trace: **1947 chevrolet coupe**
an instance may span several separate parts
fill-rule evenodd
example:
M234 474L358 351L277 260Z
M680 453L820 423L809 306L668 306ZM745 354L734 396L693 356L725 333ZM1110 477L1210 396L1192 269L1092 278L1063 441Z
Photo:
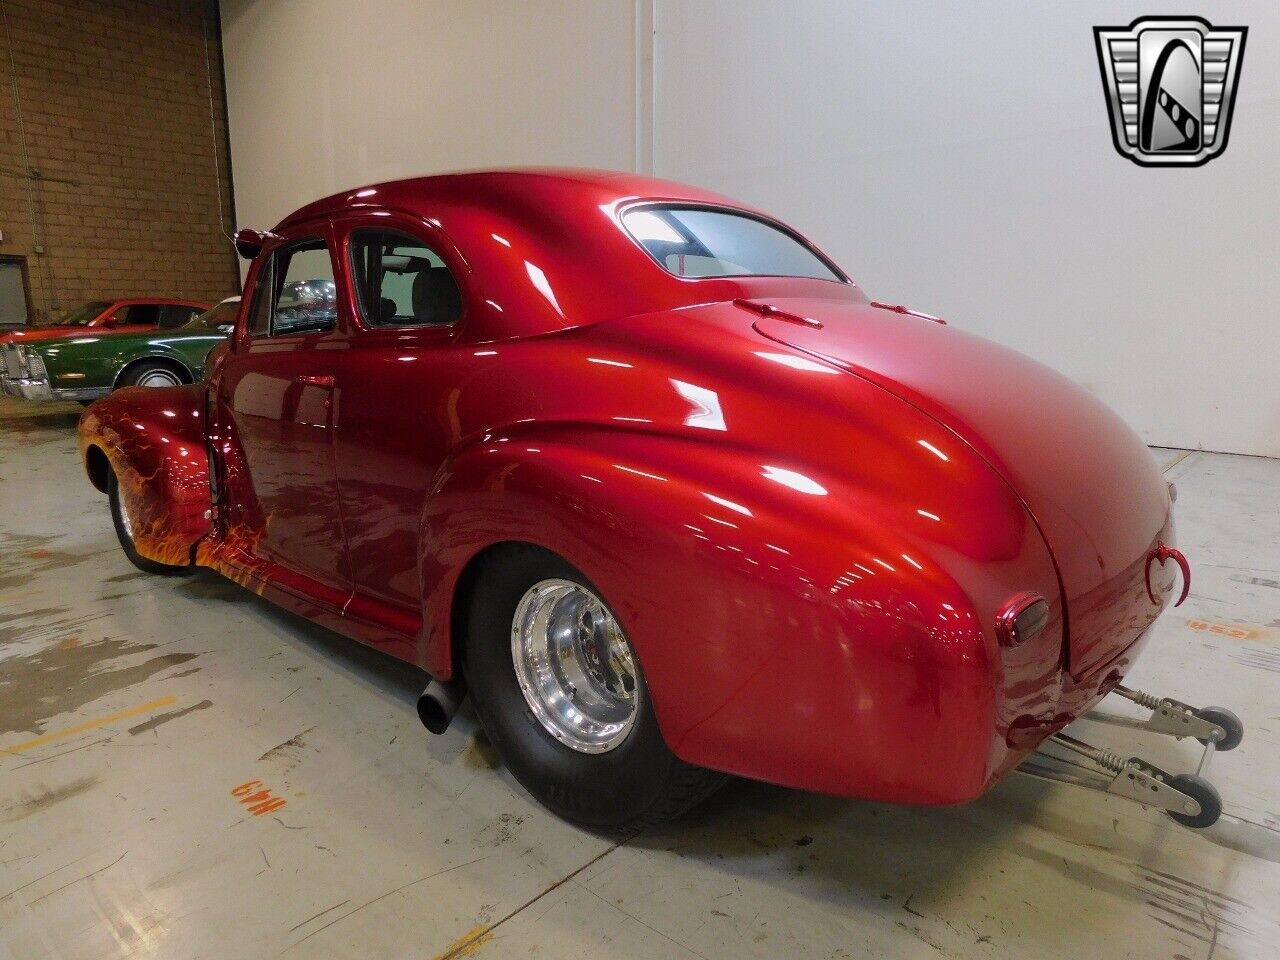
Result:
M630 829L683 811L729 773L791 786L894 802L944 804L977 798L1048 738L1097 767L1098 786L1200 827L1216 820L1221 804L1208 781L1101 750L1058 731L1113 691L1153 711L1144 727L1228 750L1241 738L1240 722L1221 708L1196 709L1121 685L1187 564L1174 545L1171 492L1138 437L1092 396L1038 363L901 306L871 302L837 265L791 228L723 197L677 184L621 174L533 169L450 175L379 184L312 202L268 232L241 231L236 246L252 260L235 332L209 356L205 383L166 389L124 389L91 405L80 423L81 450L91 483L107 494L123 550L142 569L170 574L207 566L318 622L420 666L433 677L418 704L424 723L440 733L468 691L484 728L520 782L553 811L587 826ZM1033 773L1078 780L1032 758Z

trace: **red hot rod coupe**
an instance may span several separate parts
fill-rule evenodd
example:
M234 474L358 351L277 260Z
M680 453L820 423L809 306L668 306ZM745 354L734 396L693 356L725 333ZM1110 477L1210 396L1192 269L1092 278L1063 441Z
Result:
M252 260L235 332L209 356L206 382L178 388L120 390L87 409L79 433L88 478L106 494L125 553L143 569L173 574L207 566L320 623L420 666L433 678L418 704L424 723L440 733L465 693L512 771L539 800L566 818L594 827L632 827L680 812L729 773L796 787L905 803L947 804L975 799L1049 738L1098 766L1099 786L1202 827L1221 809L1214 788L1197 775L1172 776L1139 759L1125 761L1058 732L1113 690L1154 711L1148 729L1194 737L1221 751L1240 739L1239 723L1226 711L1155 698L1120 684L1187 565L1174 545L1170 490L1137 436L1087 392L1034 361L902 307L871 302L838 266L790 227L723 197L677 184L621 174L536 169L449 175L372 185L308 204L268 232L241 231L236 246Z

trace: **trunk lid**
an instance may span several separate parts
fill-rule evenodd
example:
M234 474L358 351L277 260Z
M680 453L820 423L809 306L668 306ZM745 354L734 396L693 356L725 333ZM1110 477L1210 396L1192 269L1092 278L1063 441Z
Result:
M1145 586L1146 556L1160 540L1172 544L1168 489L1144 443L1116 414L1078 385L1045 366L1007 348L947 326L933 318L895 308L836 300L780 299L737 304L757 314L753 326L762 336L823 358L886 389L930 415L980 453L1022 499L1042 531L1058 570L1067 617L1069 671L1078 679L1105 665L1140 635L1158 615L1173 584L1173 572L1157 564L1151 568L1152 588L1159 603L1152 603Z

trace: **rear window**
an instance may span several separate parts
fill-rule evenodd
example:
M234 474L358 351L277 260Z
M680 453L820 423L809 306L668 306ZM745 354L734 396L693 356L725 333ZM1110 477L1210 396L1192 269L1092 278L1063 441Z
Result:
M797 237L769 223L748 215L707 208L662 205L635 208L623 213L622 222L628 232L662 267L675 276L697 278L744 276L794 276L843 282L843 278L823 259Z

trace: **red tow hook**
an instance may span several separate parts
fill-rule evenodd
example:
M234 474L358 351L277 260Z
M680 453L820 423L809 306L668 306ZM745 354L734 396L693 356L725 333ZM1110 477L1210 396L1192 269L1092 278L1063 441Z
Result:
M1191 581L1191 574L1188 561L1180 550L1168 546L1162 542L1158 542L1157 546L1148 553L1144 574L1146 590L1153 604L1160 603L1152 591L1150 574L1152 563L1157 561L1163 566L1166 560L1172 559L1176 562L1182 574L1183 584L1182 591L1178 599L1172 606L1179 607L1188 595Z

